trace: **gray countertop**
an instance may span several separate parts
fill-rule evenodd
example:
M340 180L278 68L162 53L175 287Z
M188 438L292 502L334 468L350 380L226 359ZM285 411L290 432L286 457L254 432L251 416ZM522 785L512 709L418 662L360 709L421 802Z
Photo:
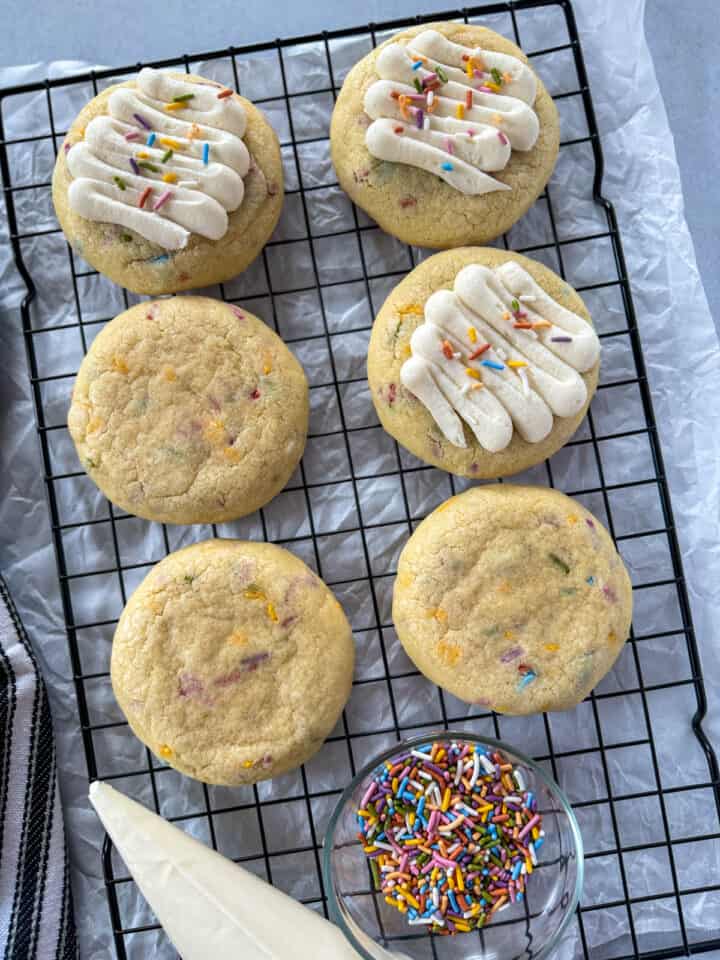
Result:
M0 66L68 59L115 65L240 44L411 15L444 4L406 0L346 0L341 5L278 0L267 3L238 5L229 0L212 0L210 15L191 21L189 4L180 0L168 0L160 5L138 6L125 0L99 4L88 0L77 0L72 4L59 4L53 0L36 0L15 6L12 17L7 18L0 33ZM674 137L684 190L687 217L701 274L716 325L720 322L720 273L715 268L720 202L716 159L720 153L720 113L715 95L720 85L720 22L714 0L647 0L645 27ZM577 6L597 0L574 0Z

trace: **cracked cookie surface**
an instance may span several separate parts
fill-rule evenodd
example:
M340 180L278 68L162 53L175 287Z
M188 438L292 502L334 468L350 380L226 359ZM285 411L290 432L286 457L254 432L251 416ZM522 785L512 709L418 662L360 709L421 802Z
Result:
M430 679L464 701L512 715L571 708L581 701L612 667L628 635L632 611L632 590L629 575L605 528L581 504L553 489L506 484L475 487L443 503L418 526L400 555L393 599L393 616L398 637L415 665Z
M403 31L378 46L355 65L345 79L333 112L330 132L332 160L341 186L354 202L365 211L385 230L404 242L426 247L443 248L488 242L509 229L531 206L543 190L553 170L559 149L559 117L553 101L539 78L534 108L540 123L539 136L533 148L526 152L514 151L505 169L492 173L496 179L512 188L474 196L463 194L433 174L407 164L380 160L370 154L364 138L371 121L362 104L368 88L379 79L375 65L381 51L392 43L403 42L427 30L434 30L460 45L508 54L528 64L527 58L515 44L487 28L460 23L427 23Z
M111 674L114 693L135 734L163 761L194 778L213 784L238 785L269 779L299 766L318 750L336 722L350 694L354 661L354 647L349 624L334 594L300 559L276 545L232 540L208 540L170 554L150 571L128 602L119 621L112 647Z
M152 520L173 523L221 522L247 515L269 501L284 487L303 453L308 425L308 386L302 367L278 336L260 320L244 310L213 299L185 296L138 304L111 321L94 340L78 372L67 422L84 469L108 498L128 512Z

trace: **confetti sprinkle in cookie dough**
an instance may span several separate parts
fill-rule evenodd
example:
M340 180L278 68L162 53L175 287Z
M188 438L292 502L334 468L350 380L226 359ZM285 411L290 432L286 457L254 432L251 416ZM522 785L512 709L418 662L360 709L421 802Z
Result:
M393 764L386 762L374 774L357 813L360 840L371 867L375 889L384 893L386 902L406 915L410 926L425 926L433 933L453 935L481 928L511 904L522 901L546 834L535 796L526 789L523 774L499 751L492 752L473 743L438 741L410 750Z
M550 457L573 435L585 415L598 381L600 345L582 300L572 288L544 265L515 253L487 248L463 248L437 254L423 261L394 288L380 310L373 327L368 354L368 379L374 404L383 428L416 456L452 473L475 478L492 478L520 472Z
M526 714L571 708L581 701L612 667L628 635L632 611L632 589L628 574L604 526L577 502L553 489L506 484L475 487L443 503L418 526L401 553L393 600L393 615L398 637L416 666L430 679L459 698L506 714Z
M331 122L331 153L340 184L354 202L374 218L383 229L406 242L437 249L486 242L506 231L535 202L551 175L559 150L559 120L554 103L519 47L487 28L459 23L435 23L411 28L386 41L357 63L346 78L336 104Z
M301 765L317 751L333 727L350 694L355 650L350 628L338 601L320 578L293 554L272 544L210 539L169 555L152 569L128 602L119 621L112 647L111 674L114 693L135 734L160 758L187 775L212 784L239 785L270 778Z
M309 418L308 385L301 366L276 333L246 310L209 298L186 296L141 303L112 320L94 340L78 372L67 422L84 469L111 502L140 517L170 523L222 522L247 515L269 501L285 486L303 453Z
M134 292L155 295L200 287L229 279L246 269L268 240L280 215L283 198L283 175L278 139L262 113L247 100L216 83L196 76L166 73L144 67L135 79L109 87L84 107L68 131L53 174L53 200L60 224L74 250L100 272Z

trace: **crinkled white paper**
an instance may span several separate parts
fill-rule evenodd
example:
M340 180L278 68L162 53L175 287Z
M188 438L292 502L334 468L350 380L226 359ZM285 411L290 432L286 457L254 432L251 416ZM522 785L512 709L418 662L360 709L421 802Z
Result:
M718 509L720 442L705 413L715 405L720 357L684 218L674 149L642 29L643 0L581 5L579 26L605 153L605 193L617 208L711 703L717 691L720 584ZM604 694L638 689L638 667L648 691L598 699L596 722L591 703L548 719L555 752L584 751L557 760L556 774L577 807L588 853L584 906L603 905L651 894L666 894L631 906L635 935L641 951L683 943L667 845L646 846L666 839L658 796L614 803L615 831L609 803L583 804L601 798L657 789L645 713L654 727L656 757L664 788L708 781L707 765L689 726L696 700L691 682L669 690L661 685L692 676L673 583L642 590L643 583L672 580L673 571L662 516L654 482L608 493L616 535L643 534L620 544L636 585L634 629L639 638L597 690ZM296 242L272 248L244 276L225 286L225 293L276 325L305 365L312 389L312 434L340 430L340 406L351 432L347 448L341 432L309 441L303 466L309 495L299 489L300 474L265 511L266 532L317 565L309 528L311 510L322 574L336 589L354 626L358 649L357 686L346 713L353 753L358 766L393 738L371 732L393 724L380 644L395 675L410 669L389 625L379 630L365 567L366 544L381 623L389 624L393 568L408 531L394 445L379 428L363 381L331 387L332 373L317 290L283 296L283 290L314 285L303 206L297 193L288 196L276 237ZM42 661L53 702L83 958L99 960L111 954L110 926L99 854L102 832L86 801L87 781L17 309L23 290L5 244L0 251L3 445L0 454L0 530L3 568ZM106 502L83 475L54 481L69 575L92 573L70 581L76 624L115 619L125 598L114 568L122 562L126 594L165 551L211 534L209 527L163 529L133 517L115 520L116 548ZM176 817L196 836L211 842L265 876L260 826L251 791L208 788L214 815L207 819L203 786L168 770L131 778L121 774L147 766L147 753L124 725L93 733L100 775L133 797ZM121 291L100 276L80 277L76 302L63 237L52 232L23 241L23 253L38 287L32 326L54 328L34 337L40 377L73 373L100 323L125 307ZM406 248L374 229L361 235L373 305L367 301L354 232L312 241L323 295L337 377L349 381L363 377L369 323L396 278L378 275L410 267ZM303 176L312 235L353 231L353 210L334 182L325 139L331 108L328 71L322 44L284 50L286 78L292 92L292 124L300 146L283 148L288 189ZM304 798L300 772L260 785L262 820L275 884L316 905L320 894L313 843L322 835L335 795ZM605 231L604 212L592 201L593 160L589 143L564 147L549 190L561 242ZM627 334L603 338L602 384L591 408L597 436L644 428L637 376ZM553 481L607 520L600 484L592 445L568 446L551 461ZM708 788L665 793L665 815L674 841L719 830ZM599 444L606 485L654 478L646 436L640 433ZM623 954L633 949L625 905L584 912L584 934L593 959ZM561 245L567 279L579 287L617 279L609 241L599 239ZM720 841L673 843L673 864L681 890L716 882L720 869ZM419 676L392 680L398 719L403 726L442 721L438 691ZM560 6L516 13L522 44L529 51L554 47L568 39ZM9 139L48 133L48 105L44 94L3 100L4 132ZM305 767L310 793L339 789L350 777L349 746L338 738ZM254 99L282 96L277 54L237 58L242 92ZM690 942L720 936L720 898L710 893L681 896L685 934ZM8 147L14 185L48 182L53 165L52 141ZM450 479L436 470L405 473L405 491L414 516L422 515L451 493ZM14 194L21 233L57 228L47 186ZM538 717L499 719L499 734L529 753L548 755L547 728ZM600 333L613 334L626 326L617 286L584 292ZM106 672L113 624L77 633L83 673ZM534 58L534 64L553 94L578 89L571 51ZM542 200L510 232L513 248L552 243L552 227ZM112 724L122 720L105 675L85 682L91 723ZM56 129L63 130L94 91L87 83L51 92ZM73 378L60 377L40 387L47 425L63 425ZM1 85L81 72L82 63L60 63L2 71ZM365 37L330 43L335 84L371 45ZM63 426L48 433L54 474L75 473L80 467ZM133 884L118 885L122 924L137 927L153 919ZM587 135L581 99L574 95L558 100L564 142ZM129 957L173 956L161 933L151 932L126 938ZM263 106L283 142L290 141L287 105L281 97ZM192 64L193 71L233 84L230 61ZM262 536L261 523L257 517L220 527L220 535ZM576 923L557 957L583 956ZM459 726L469 709L446 695L444 708ZM511 17L498 14L482 22L512 37ZM358 509L364 523L389 525L367 529L365 546L358 532ZM518 479L547 483L543 466ZM551 247L532 254L558 269ZM475 731L494 732L490 719L472 722ZM607 772L597 747L599 734L606 745ZM715 713L705 727L717 733ZM402 453L404 467L419 463Z

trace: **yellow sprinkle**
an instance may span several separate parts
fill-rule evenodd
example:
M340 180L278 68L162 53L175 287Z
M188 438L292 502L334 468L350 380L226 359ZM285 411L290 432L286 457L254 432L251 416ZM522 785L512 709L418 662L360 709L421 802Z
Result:
M363 847L363 849L366 854L375 852L378 849L373 845L369 846Z
M266 611L269 618L274 622L278 622L278 616L275 607L272 602L268 602L266 607Z
M418 902L414 896L408 891L404 888L402 896L414 909L419 910L420 906Z
M222 420L217 419L208 421L203 432L205 439L212 443L219 443L225 440L225 426Z
M164 758L168 758L172 756L174 752L170 746L166 744L160 745L159 752L160 756Z
M473 78L473 58L469 58L466 64L466 74L469 78Z
M442 801L441 808L442 812L446 812L449 807L451 796L451 791L448 786L445 790Z
M442 758L446 755L446 752L444 748L440 748L437 752L435 756L435 763L439 763Z
M386 896L385 898L385 902L392 906L397 908L400 906L399 901L398 901L394 898L390 896Z
M512 631L505 631L504 634L504 639L509 640L513 639L513 635Z
M501 88L498 84L489 81L485 81L483 86L486 86L494 92L499 94Z
M173 102L165 105L165 110L170 112L171 111L175 111L185 109L189 106L186 102Z
M458 889L461 893L465 891L465 887L462 874L459 865L456 869L456 883Z
M265 363L263 367L263 371L264 375L269 375L271 372L272 368L270 363Z
M454 495L438 507L436 509L435 513L439 513L445 510L453 503L456 498Z
M470 932L471 928L467 922L465 921L454 920L454 925L456 929L461 932Z
M469 327L467 333L469 339L471 343L475 343L477 340L477 333L474 327Z
M245 599L252 600L267 600L265 593L263 591L255 589L246 589L243 594Z
M467 376L477 380L482 379L478 371L472 368L467 367L465 371Z
M616 642L617 641L617 637L616 633L611 631L608 635L608 642L612 644Z
M525 862L527 871L527 874L531 874L533 872L533 868L531 859L528 857Z
M231 446L227 446L222 452L224 459L231 463L239 463L243 458L242 452L238 448Z
M528 364L524 361L510 360L506 362L507 366L511 368L519 368L526 367Z
M95 416L90 419L86 429L86 433L92 433L96 432L104 426L104 422L100 417Z
M492 118L491 118L494 124L499 125L497 126L502 125L503 121L503 119L501 115L497 113L493 114Z
M177 174L171 171L165 173L162 178L163 182L170 183L175 183L177 180Z
M438 868L434 867L431 873L431 885L434 885L436 883L438 875Z
M243 762L242 766L247 769L251 768L253 766L254 762L251 760L247 760Z
M558 644L550 643L544 645L544 649L549 652L557 652L560 648Z
M408 816L408 821L411 827L413 826L415 822L416 816L414 812L410 812Z
M117 372L124 374L126 374L130 371L126 362L122 357L114 356L112 360L112 369Z
M576 524L578 521L578 516L574 514L570 514L567 518L568 523L572 525Z
M243 646L248 643L248 639L246 635L240 631L236 629L229 637L227 641L237 646Z
M179 142L172 138L166 137L161 137L158 141L161 145L167 147L165 148L176 150L183 149L183 146Z
M393 793L396 793L398 789L399 785L399 781L397 777L393 777L391 781L391 785L393 790Z
M136 155L137 160L138 159L148 159L149 155L146 151L139 151Z
M456 888L456 884L453 876L451 875L447 877L447 879L448 885L450 889L454 891Z
M532 830L532 836L534 841L538 839L540 835L539 830L536 826Z
M511 314L507 311L506 311L502 314L502 318L508 322L511 318Z
M422 316L424 312L423 307L419 304L411 304L402 307L398 307L396 312L401 316L405 316L409 314L420 315Z
M455 642L444 639L438 643L437 651L439 656L444 663L450 666L454 666L462 656L462 652L460 646Z
M85 135L85 126L81 126L78 130L78 135L80 140L84 139Z
M465 107L463 103L458 103L456 107L456 117L461 120L464 119L465 111Z
M442 608L438 608L433 612L433 617L440 622L445 622L447 619L447 612Z
M482 382L478 382L478 383L473 384L470 389L473 391L481 389L485 386Z
M412 351L409 343L404 345L401 351L401 356L406 358L412 356Z
M174 382L177 378L175 371L173 367L166 364L161 370L161 374L162 378L168 382Z

